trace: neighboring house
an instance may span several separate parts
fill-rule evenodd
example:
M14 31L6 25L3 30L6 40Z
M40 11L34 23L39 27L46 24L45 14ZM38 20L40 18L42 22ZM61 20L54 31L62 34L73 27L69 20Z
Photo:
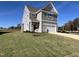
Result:
M22 22L21 27L21 31L23 32L24 31L28 31L33 32L31 31L40 32L57 32L57 12L52 2L49 2L46 6L38 10L27 5L26 5L24 10Z

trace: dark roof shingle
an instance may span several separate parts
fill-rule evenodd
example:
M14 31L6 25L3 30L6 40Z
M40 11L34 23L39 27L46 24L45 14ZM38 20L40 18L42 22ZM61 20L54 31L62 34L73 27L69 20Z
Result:
M28 9L32 12L35 12L39 10L35 8L27 5Z

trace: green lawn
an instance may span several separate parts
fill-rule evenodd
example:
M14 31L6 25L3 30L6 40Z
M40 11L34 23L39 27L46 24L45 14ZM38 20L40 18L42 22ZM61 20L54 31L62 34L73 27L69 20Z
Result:
M77 40L76 40L69 38L59 36L55 35L53 35L46 33L39 33L39 35L38 36L34 36L34 34L32 33L27 33L15 32L13 33L7 33L0 35L0 56L53 56L51 57L56 56L79 56L79 41Z

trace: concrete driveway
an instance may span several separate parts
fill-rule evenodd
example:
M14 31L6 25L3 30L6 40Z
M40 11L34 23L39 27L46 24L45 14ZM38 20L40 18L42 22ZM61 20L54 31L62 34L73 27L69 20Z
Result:
M57 33L51 32L48 33L53 34L54 34L62 36L71 38L79 40L79 35L73 34L61 33L55 32Z

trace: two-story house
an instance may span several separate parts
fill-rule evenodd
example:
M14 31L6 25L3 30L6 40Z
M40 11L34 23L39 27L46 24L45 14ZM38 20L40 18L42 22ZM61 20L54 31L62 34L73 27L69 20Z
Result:
M46 6L40 9L39 10L27 5L25 6L23 16L21 27L21 31L23 32L24 31L28 31L33 32L31 31L40 32L57 32L57 15L58 15L57 11L54 6L52 2L49 2L49 3L45 5Z

